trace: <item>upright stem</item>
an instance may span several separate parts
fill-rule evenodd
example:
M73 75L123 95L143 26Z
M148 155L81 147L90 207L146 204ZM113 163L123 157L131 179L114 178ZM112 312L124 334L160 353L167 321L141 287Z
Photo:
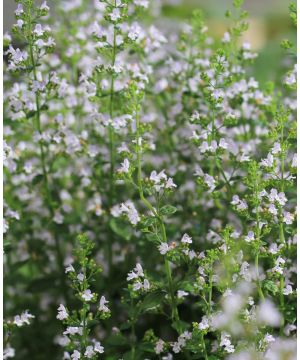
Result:
M56 233L55 229L55 225L52 220L55 214L51 193L50 191L48 178L49 178L46 165L45 153L43 143L39 141L40 154L40 158L41 162L44 181L44 187L45 195L48 207L50 211L51 221L51 225L55 242L55 247L57 255L57 265L60 270L61 274L60 276L62 289L67 299L67 294L65 284L64 273L63 256L60 247L59 240ZM29 4L28 9L28 15L29 23L28 34L28 38L30 57L30 61L32 66L33 72L34 81L37 81L36 63L35 62L33 50L32 24L31 19L31 8ZM42 131L40 117L40 98L39 93L37 90L35 94L36 112L36 127L40 135L42 135Z
M280 208L279 215L279 236L281 244L285 245L284 227L283 223L282 214L282 208ZM283 313L285 304L283 291L284 287L284 274L280 274L280 305L281 313L282 311ZM284 187L284 176L285 166L284 159L285 161L283 154L281 154L281 165L280 167L281 171L280 188L281 192L284 192L285 188ZM285 323L284 316L282 316L282 319L280 329L280 333L282 336ZM283 129L283 124L281 124L281 144L283 141L284 136Z
M110 207L112 207L115 196L115 184L114 180L115 164L115 135L113 125L114 124L110 123L108 128L109 134L109 144L110 162L109 197L108 202ZM113 70L115 64L116 58L116 28L114 24L113 33L113 43L111 64L112 70L110 87L109 108L109 112L110 120L113 121L114 111L114 90L115 76ZM109 274L111 273L112 267L112 263L113 253L112 249L113 241L113 233L112 233L110 241L107 242L108 261L109 269ZM116 0L114 2L114 6L116 6Z
M258 293L261 300L264 301L265 299L262 289L260 280L259 267L259 249L256 250L255 259L256 279ZM255 190L256 210L256 231L257 241L259 245L260 243L260 229L259 220L260 222L259 214L259 210L257 202L258 198L258 185L257 180L258 175L256 171Z
M212 301L212 277L213 271L212 267L213 265L211 262L211 267L209 275L209 286L208 303L208 315L212 314L211 313Z
M131 320L131 360L135 360L135 320L133 317ZM131 305L132 309L134 306L133 301L131 298Z
M115 154L114 137L115 137L113 125L111 123L109 126L109 138L110 160L110 202L112 203L115 193L114 175L115 163ZM111 121L113 120L114 104L114 85L115 79L113 71L112 70L110 89L109 112L110 117ZM116 29L114 25L113 42L112 57L111 66L114 67L116 59Z
M201 337L202 337L201 341L202 339L202 343L204 355L205 360L208 360L208 358L205 342L203 333Z
M146 207L151 211L153 215L155 215L159 222L162 236L163 242L167 242L167 238L165 226L163 221L161 217L156 210L152 205L144 196L142 182L142 173L141 154L139 142L140 136L140 123L139 118L137 110L135 115L136 121L136 144L137 166L137 179L138 187L140 198ZM171 270L170 263L165 256L164 262L166 275L167 277L169 290L169 294L171 298L171 305L172 311L171 315L173 320L177 321L179 318L177 306L174 291L174 287Z

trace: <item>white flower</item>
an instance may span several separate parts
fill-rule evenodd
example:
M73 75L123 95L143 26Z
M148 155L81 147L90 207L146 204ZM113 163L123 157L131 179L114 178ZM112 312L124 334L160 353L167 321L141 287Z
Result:
M273 166L274 158L272 154L270 152L267 156L267 158L262 160L260 163L261 166L266 167L271 167Z
M180 298L184 298L184 297L189 295L189 293L185 291L181 290L178 290L177 292L177 296L180 300Z
M129 281L133 279L135 279L139 277L144 277L144 274L143 269L141 265L142 264L137 263L135 268L129 273L128 272L127 281Z
M126 157L123 162L122 164L121 162L121 166L118 170L118 172L123 173L128 173L130 168L130 163L128 159Z
M238 205L240 202L239 196L238 195L234 195L231 202L232 205Z
M82 273L80 273L77 275L77 279L81 282L85 281L84 280L84 274Z
M215 180L211 175L205 174L204 176L204 180L206 184L210 190L211 193L215 188L216 187Z
M289 212L285 211L283 213L283 222L288 225L291 225L292 224L294 219L294 215Z
M65 270L65 273L74 272L75 272L75 269L74 268L71 264L67 266Z
M109 308L105 305L109 303L105 298L104 296L101 296L98 310L101 311L105 313L106 313L110 312Z
M71 356L72 359L75 360L79 360L81 357L81 355L79 351L75 350L74 351Z
M90 291L92 290L88 289L84 291L81 295L82 298L86 301L87 301L87 302L92 300L94 296L94 294Z
M92 345L88 345L90 346L87 346L84 354L87 358L92 358L95 354L95 353L94 349Z
M144 279L143 287L145 291L146 291L150 289L150 283L148 279Z
M192 243L192 239L189 235L185 233L182 238L181 241L183 243L191 244Z
M21 16L19 15L23 14L24 10L23 12L23 5L19 3L16 10L15 11L15 15L17 16Z
M112 21L116 21L120 19L121 18L120 9L118 8L114 8L112 12L109 15L109 16Z
M231 38L229 33L227 32L225 32L222 39L222 42L226 43L230 42Z
M104 353L104 347L100 345L102 344L99 342L95 342L94 347L94 351L98 353Z
M283 294L286 295L292 294L293 292L292 286L288 284L283 290Z
M163 340L161 339L160 339L156 342L155 347L155 353L157 354L161 354L164 350L164 344L165 344Z
M120 209L121 213L123 213L127 214L128 218L131 223L131 224L135 225L140 221L140 217L133 203L129 200L121 204Z
M14 318L14 324L18 326L19 327L23 326L25 324L29 325L30 323L30 319L36 318L35 317L35 316L29 313L27 309L25 312L24 312L20 315L16 315Z
M274 143L272 150L271 149L272 154L277 154L281 152L281 147L280 143L276 142L277 143Z
M66 331L63 332L63 335L74 335L79 334L77 335L82 335L83 331L82 327L78 327L71 326L67 327Z
M65 320L69 316L67 311L64 305L62 304L61 303L58 309L58 314L56 318L60 320Z
M254 241L255 239L254 233L253 231L249 231L246 237L245 236L245 241L248 242Z
M166 243L161 243L158 248L160 253L160 254L165 255L170 249L169 245Z
M40 9L42 10L49 11L49 8L46 1L45 1L41 4Z
M42 36L44 33L44 31L41 24L36 24L34 29L34 33L38 36Z
M225 348L224 349L224 350L229 353L233 353L235 349L234 350L234 346L231 343L230 339L230 335L228 333L222 332L221 335L221 339L220 346Z
M15 349L9 346L5 348L3 352L3 360L7 360L6 359L15 357Z
M209 328L209 322L207 317L205 316L201 319L203 320L199 323L198 327L200 330L204 330Z
M219 143L219 147L224 148L222 149L227 149L228 148L228 144L225 139L221 138Z

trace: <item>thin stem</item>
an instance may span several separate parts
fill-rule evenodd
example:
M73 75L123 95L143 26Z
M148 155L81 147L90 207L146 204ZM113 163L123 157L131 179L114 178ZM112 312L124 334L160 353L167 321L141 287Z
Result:
M147 199L145 198L143 190L142 179L142 171L141 154L139 142L140 136L140 122L137 110L135 114L136 124L136 144L137 166L137 181L139 192L140 198L144 204L159 221L163 242L167 242L167 237L164 223L157 211ZM164 260L165 270L168 282L169 292L171 299L172 316L172 320L179 320L178 310L174 293L174 287L171 270L170 263L166 257Z
M115 195L114 170L115 168L115 147L114 142L115 138L114 129L111 123L109 126L109 139L110 161L110 202L111 204ZM110 89L109 110L110 118L111 122L113 120L114 106L114 90L115 76L113 72L113 68L115 64L116 60L116 27L114 24L113 37L113 43L112 54L111 65L112 69ZM116 5L116 0L115 1L115 7Z
M282 207L280 207L279 214L279 236L281 244L285 245L286 243L285 241L284 228L282 216ZM284 279L284 274L281 274L280 277L280 309L283 314L285 304L283 291L285 282ZM280 170L281 168L280 189L283 193L285 189L284 184L284 177L285 165L284 161L285 159L283 154L281 154L281 163ZM282 316L281 324L280 329L280 334L282 335L283 333L285 322L284 316ZM282 144L284 139L283 126L283 122L281 125L281 142Z
M110 165L109 197L108 202L110 207L112 207L115 196L115 184L114 180L115 164L116 160L115 159L115 136L114 129L112 123L110 123L108 129L109 143ZM113 43L111 64L112 70L110 86L109 99L109 110L110 120L113 121L114 111L114 95L115 91L114 88L115 80L115 76L113 72L113 68L115 64L116 58L116 28L114 24L113 33ZM107 254L108 258L109 274L111 274L113 262L113 252L112 248L113 244L113 233L111 233L111 239L107 243ZM114 6L116 6L116 0L114 2Z
M211 313L212 303L212 286L213 288L212 281L212 273L213 275L212 266L212 262L211 264L211 269L209 275L209 285L208 302L208 315L212 314Z
M259 276L259 253L258 250L255 256L255 265L257 281L257 288L260 299L263 301L265 300L265 298L262 290L260 281Z
M135 360L135 320L133 317L131 320L131 360ZM131 300L131 305L132 309L134 307L133 300L132 298Z
M204 356L205 360L208 360L208 356L205 343L204 335L202 334L201 338L202 338L201 340L203 348Z
M46 165L46 161L44 147L42 142L40 140L39 144L40 150L40 158L42 166L43 175L44 181L44 188L46 199L47 204L49 208L52 222L51 223L51 227L53 228L53 232L55 243L55 247L57 255L57 261L58 267L61 272L61 277L60 275L62 289L66 299L67 299L67 294L65 284L64 273L63 256L61 252L59 241L55 229L55 225L52 220L55 214L53 203L49 186L48 175ZM31 16L31 7L29 4L28 9L28 20L29 18L28 39L30 56L30 60L32 67L34 80L37 81L36 63L34 58L33 47L32 27ZM35 91L36 113L36 127L40 135L42 135L42 130L40 118L40 102L39 91Z
M259 216L258 199L258 178L257 180L258 175L256 171L255 190L255 198L256 204L255 208L256 218L256 235L258 244L260 244L260 226L259 224L260 220ZM261 300L264 301L265 299L261 285L259 270L259 249L256 250L255 259L256 279L258 293Z

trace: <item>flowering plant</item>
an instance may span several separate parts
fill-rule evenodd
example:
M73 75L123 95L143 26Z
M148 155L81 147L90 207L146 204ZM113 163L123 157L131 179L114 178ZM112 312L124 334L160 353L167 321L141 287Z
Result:
M229 27L220 39L212 39L201 10L194 12L189 25L181 24L176 31L159 25L159 1L131 0L59 1L51 14L47 2L39 4L33 0L17 0L16 23L4 39L6 61L4 79L4 159L5 197L4 201L5 301L5 339L4 358L35 359L49 358L49 350L53 359L230 359L296 359L296 283L296 68L291 64L296 56L293 41L282 41L290 67L277 82L263 84L250 74L258 54L241 38L248 27L242 0L233 0L233 10L226 12ZM291 21L296 25L296 6L290 4ZM17 328L27 324L26 332Z

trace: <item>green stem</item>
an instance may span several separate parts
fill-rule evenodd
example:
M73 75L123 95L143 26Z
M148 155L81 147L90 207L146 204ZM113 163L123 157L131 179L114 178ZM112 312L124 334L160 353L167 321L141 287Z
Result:
M46 165L46 161L44 147L42 142L40 140L39 144L40 152L40 158L42 166L43 175L44 181L44 188L46 200L50 211L51 219L51 225L53 232L55 243L55 247L57 255L57 264L59 269L61 273L60 277L62 290L65 295L67 301L67 295L65 283L64 273L63 256L61 251L58 237L56 233L55 225L53 222L53 218L55 214L53 203L49 186L48 175ZM35 81L37 81L36 63L35 62L33 50L32 24L31 19L31 8L29 4L28 9L28 16L29 22L28 35L28 39L30 54L30 59L33 71L33 76ZM36 110L36 127L40 135L42 135L42 131L40 117L40 99L38 90L35 94Z
M256 171L255 191L255 198L256 204L255 208L256 218L256 233L258 245L260 246L260 228L259 224L260 220L259 216L258 199L258 175ZM255 258L256 279L258 293L261 300L264 301L265 299L261 285L259 270L259 247L256 251Z
M202 338L201 340L203 348L204 356L205 360L208 360L208 356L205 343L204 335L202 334L201 338Z
M110 164L110 172L109 197L108 201L110 208L113 204L115 196L115 186L114 177L116 157L115 150L115 136L114 129L112 123L110 123L108 129L109 144ZM113 121L114 111L114 92L115 76L112 69L110 88L109 99L109 110L110 120ZM108 259L109 273L110 275L112 271L113 259L113 249L112 251L113 243L113 234L111 231L111 239L107 243L107 253ZM115 64L116 58L116 28L114 24L113 37L113 45L112 52L111 67L113 68ZM116 7L116 0L114 3Z
M139 142L140 134L140 122L137 110L135 115L136 121L136 144L137 166L137 181L139 192L140 198L144 204L152 213L158 219L160 226L163 242L167 242L167 237L164 223L157 211L147 199L145 198L143 190L142 179L142 171L141 154ZM165 256L164 262L166 275L167 277L169 290L169 294L171 298L172 320L179 320L178 310L174 293L174 287L171 270L170 263Z
M259 296L262 301L266 300L265 299L261 286L261 283L259 277L259 252L257 251L255 258L255 265L257 281L257 288Z
M212 314L211 313L212 303L212 287L213 289L212 280L212 273L213 275L212 266L212 262L211 264L211 270L209 274L209 285L208 302L208 315Z

